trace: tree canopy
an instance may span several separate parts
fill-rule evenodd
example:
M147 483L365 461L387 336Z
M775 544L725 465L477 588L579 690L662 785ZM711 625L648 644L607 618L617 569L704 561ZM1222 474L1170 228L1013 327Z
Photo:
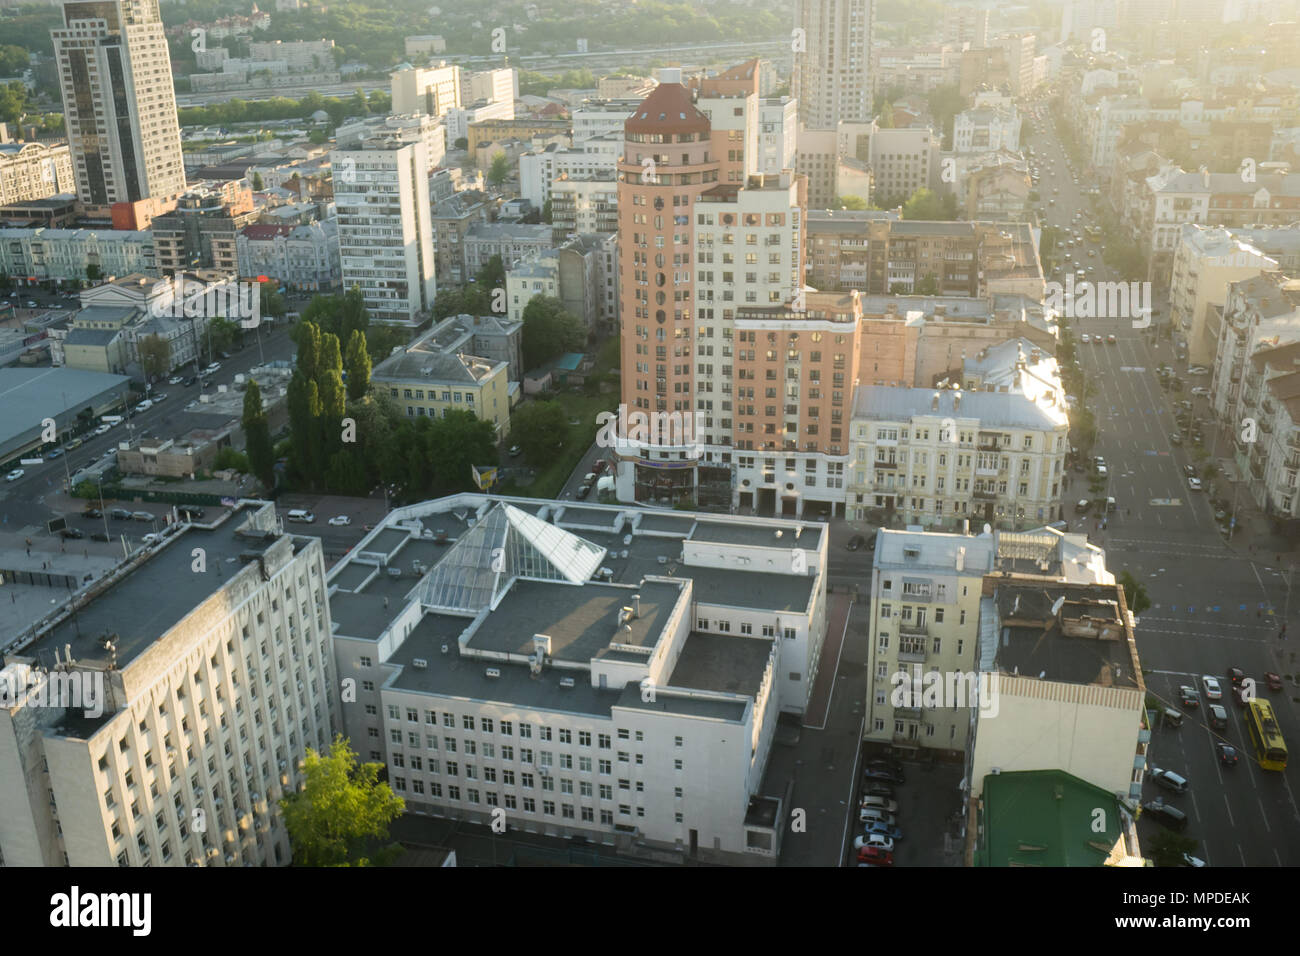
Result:
M539 295L532 298L523 311L522 349L525 368L531 370L564 353L584 349L586 342L586 330L581 321L569 314L557 298Z

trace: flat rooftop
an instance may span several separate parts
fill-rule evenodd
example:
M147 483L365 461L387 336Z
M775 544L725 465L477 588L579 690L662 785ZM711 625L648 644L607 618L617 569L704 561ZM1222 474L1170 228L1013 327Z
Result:
M738 694L756 697L767 669L773 646L773 639L740 636L704 634L692 631L687 639L668 682L668 686Z
M689 536L689 540L720 544L746 546L763 546L784 549L799 547L809 551L820 547L822 527L815 523L805 524L798 530L786 527L778 529L746 523L699 521Z
M552 638L551 658L585 665L608 649L610 641L633 646L653 648L682 592L679 587L661 582L646 582L636 591L608 584L588 583L580 586L519 580L473 636L468 646L477 650L525 656L533 654L533 635L544 634ZM626 623L631 631L622 631L617 624L621 608L633 605L633 593L640 593L641 615Z
M248 536L237 532L251 512L247 507L232 514L214 530L191 526L173 535L165 546L145 557L140 564L86 602L76 612L15 653L36 658L42 665L53 666L56 649L61 654L65 644L71 645L74 660L109 663L111 657L99 642L103 634L117 633L116 663L119 669L126 666L243 568L245 562L240 555L264 553L280 536L276 534ZM206 573L192 572L190 553L195 548L203 548L206 554Z
M1004 635L999 641L995 659L996 667L1002 672L1066 683L1115 687L1143 688L1135 669L1135 656L1126 624L1118 618L1116 599L1117 586L1035 586L999 586L996 598ZM1058 598L1066 599L1055 619L1050 610ZM1088 632L1099 636L1083 636Z

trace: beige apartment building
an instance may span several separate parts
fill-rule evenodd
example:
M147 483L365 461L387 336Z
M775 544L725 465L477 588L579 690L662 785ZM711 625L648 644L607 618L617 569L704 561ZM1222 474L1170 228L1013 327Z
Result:
M1256 351L1247 361L1240 401L1233 412L1233 421L1254 421L1254 435L1247 435L1244 425L1234 430L1234 455L1239 474L1246 480L1252 500L1264 513L1289 518L1300 516L1300 416L1300 343L1295 343Z
M297 788L307 747L322 750L330 743L335 682L331 624L320 539L284 534L271 503L243 502L208 525L180 524L107 576L76 589L66 607L5 646L2 677L9 688L43 686L48 693L6 700L0 711L0 854L5 866L288 866L292 854L278 802ZM128 627L147 613L149 627Z
M101 3L64 2L64 26L51 31L79 199L93 209L106 214L112 203L170 199L185 191L186 183L168 47L157 0L107 0Z
M1057 388L1044 387L1038 392L966 392L960 389L897 388L870 386L857 389L852 415L846 503L847 516L854 520L890 521L936 529L959 528L966 521L1012 530L1060 521L1069 424L1064 397Z

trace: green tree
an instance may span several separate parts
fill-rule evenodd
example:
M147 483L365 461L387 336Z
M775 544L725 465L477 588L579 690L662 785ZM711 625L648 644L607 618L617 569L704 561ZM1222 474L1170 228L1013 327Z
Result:
M505 287L505 268L501 255L492 255L475 277L476 284L483 290L487 290Z
M468 139L465 137L458 137L453 144L453 148L457 150L466 150L468 147Z
M533 402L524 403L512 416L511 434L518 443L528 462L533 465L540 466L554 460L558 452L568 441L568 417L562 405L558 401Z
M928 273L915 283L911 294L918 295L939 295L939 290L937 278L934 273Z
M219 351L229 348L242 337L242 331L240 326L237 322L221 316L216 316L208 320L208 336L213 349Z
M22 118L26 110L27 96L27 90L23 83L15 81L0 86L0 121L12 124L18 123Z
M264 181L260 172L254 172L252 178L252 189L255 191L260 192L264 190Z
M292 445L290 459L295 480L312 487L321 473L322 454L321 448L320 397L316 381L297 369L290 381L287 394L287 401Z
M214 470L221 470L232 469L240 473L247 474L251 470L249 460L246 454L242 453L231 447L227 446L220 449L214 462Z
M545 201L542 210L542 222L549 225L553 224L553 209L552 200L549 196Z
M524 367L531 370L566 352L582 350L586 342L586 330L580 321L567 313L559 299L546 296L534 296L528 303L523 311L522 348Z
M19 46L9 45L2 45L0 49L0 76L8 76L19 75L29 68L30 64L28 51Z
M102 278L103 273L101 268L98 264L92 263L88 263L86 270L86 276L88 281L95 282Z
M375 762L358 764L356 754L342 736L337 736L326 756L309 747L302 764L303 778L302 788L279 801L293 850L294 864L311 867L388 865L401 855L400 845L388 843L388 826L405 810L405 803L379 778L384 765Z
M154 333L139 340L138 349L142 370L147 379L153 379L166 374L171 370L171 346L170 341Z
M241 424L245 435L245 448L251 472L268 491L273 490L275 483L274 465L275 459L267 418L264 411L259 386L255 380L250 379L244 396L242 420Z
M383 325L376 325L368 328L365 333L367 348L371 359L372 365L377 364L389 356L395 347L403 347L409 342L409 337L405 330L395 326Z
M365 335L360 329L354 329L348 343L346 358L347 382L347 396L352 401L360 400L368 391L372 366Z
M956 219L956 202L951 193L941 196L926 188L920 188L903 204L902 215L903 220L950 221Z
M867 210L868 204L861 197L854 195L845 195L837 198L835 204L838 207L850 210Z
M495 187L500 187L509 177L511 170L509 159L504 152L498 152L493 155L487 178L489 183Z
M427 493L438 495L476 489L472 477L471 465L495 465L498 460L495 429L491 422L480 420L473 412L452 409L446 416L435 421L428 437L428 452L435 477L433 487L427 489Z
M306 379L314 381L317 374L321 344L321 327L306 317L306 311L304 317L293 329L291 335L297 347L297 355L296 368ZM315 305L318 300L314 300L308 307L308 311Z
M287 304L283 295L280 291L278 282L271 280L259 284L259 306L261 314L265 316L278 317L283 316L287 311Z
M880 129L890 129L895 127L895 121L893 107L891 102L886 99L877 117L877 124Z
M1128 609L1136 616L1141 614L1152 605L1144 585L1136 579L1130 571L1126 570L1119 575L1118 581L1123 588Z

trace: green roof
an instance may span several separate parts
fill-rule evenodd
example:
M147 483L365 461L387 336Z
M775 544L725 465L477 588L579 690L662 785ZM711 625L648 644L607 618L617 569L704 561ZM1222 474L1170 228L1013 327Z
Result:
M1013 866L1078 867L1105 865L1110 849L1122 840L1121 805L1116 796L1062 770L990 773L984 779L980 825L982 829L974 860L976 866L994 867Z

